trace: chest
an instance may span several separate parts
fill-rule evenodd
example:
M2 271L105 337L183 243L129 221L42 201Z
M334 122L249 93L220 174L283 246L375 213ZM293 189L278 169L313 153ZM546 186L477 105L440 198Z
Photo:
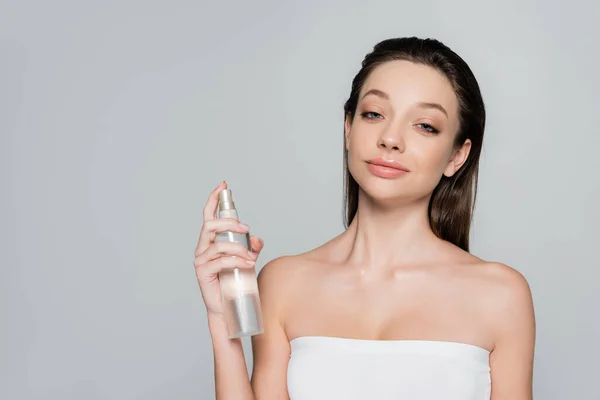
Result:
M488 345L484 338L486 327L483 320L478 317L481 312L477 304L476 295L459 283L447 282L417 276L404 279L391 279L369 282L340 279L336 281L323 280L311 285L306 285L293 296L290 302L285 324L287 333L290 338L314 334L320 335L380 339L420 339L465 341Z

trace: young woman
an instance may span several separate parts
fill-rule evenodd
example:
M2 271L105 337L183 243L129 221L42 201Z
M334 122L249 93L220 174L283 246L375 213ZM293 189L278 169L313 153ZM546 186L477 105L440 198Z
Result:
M485 124L485 108L476 79L467 64L457 54L437 40L413 38L383 40L365 57L344 108L344 147L346 231L308 253L277 258L263 266L258 279L266 332L252 338L254 366L249 380L240 340L229 340L221 310L218 271L232 267L251 268L264 244L258 237L251 237L253 253L234 243L212 243L217 232L228 230L243 232L248 228L234 220L215 218L218 192L227 186L223 182L211 194L204 210L204 223L195 255L196 276L208 311L208 320L214 348L217 399L318 400L324 399L531 400L535 325L530 288L522 275L505 264L481 260L469 253L469 233L477 185L479 160Z

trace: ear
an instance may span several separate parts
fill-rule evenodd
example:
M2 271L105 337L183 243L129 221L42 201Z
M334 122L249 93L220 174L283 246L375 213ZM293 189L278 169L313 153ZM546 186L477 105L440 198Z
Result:
M344 129L345 145L347 151L349 148L349 140L351 128L352 123L350 114L347 114L344 123Z
M455 150L444 171L444 175L447 177L453 176L461 167L466 161L468 157L471 147L471 140L467 139L459 149Z

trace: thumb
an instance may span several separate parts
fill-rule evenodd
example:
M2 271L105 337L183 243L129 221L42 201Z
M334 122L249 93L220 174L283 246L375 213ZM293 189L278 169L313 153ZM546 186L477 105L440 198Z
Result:
M250 242L253 253L254 252L258 254L260 253L264 246L264 242L259 238L255 236L250 236Z

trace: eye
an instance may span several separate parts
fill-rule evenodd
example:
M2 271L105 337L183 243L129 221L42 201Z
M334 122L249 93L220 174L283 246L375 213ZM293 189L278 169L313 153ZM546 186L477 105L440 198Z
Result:
M419 123L421 124L416 124L417 127L423 131L427 132L428 133L436 134L439 133L439 130L438 130L434 127L426 123Z
M361 112L361 117L368 120L378 119L382 118L382 115L378 113L374 112L363 112L362 114Z

